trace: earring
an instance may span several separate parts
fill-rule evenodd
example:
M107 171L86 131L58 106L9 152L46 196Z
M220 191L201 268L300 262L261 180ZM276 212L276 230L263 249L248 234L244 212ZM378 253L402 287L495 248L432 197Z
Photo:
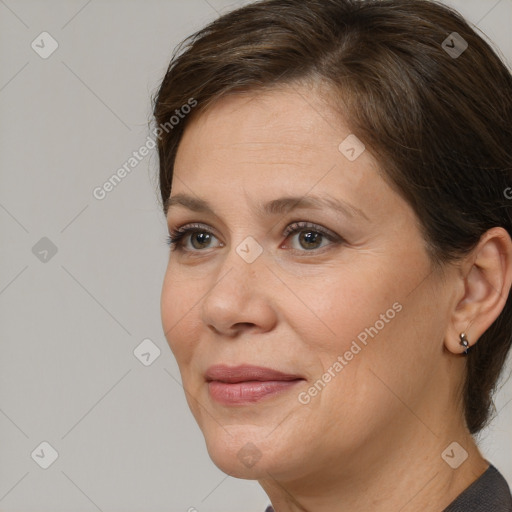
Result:
M464 353L468 355L468 351L469 343L465 333L463 332L459 334L460 338L460 346L461 344L464 348Z

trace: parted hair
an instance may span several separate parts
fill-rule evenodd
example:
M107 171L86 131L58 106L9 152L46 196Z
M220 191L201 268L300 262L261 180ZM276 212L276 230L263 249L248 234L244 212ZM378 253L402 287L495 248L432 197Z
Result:
M182 42L176 49L163 79L153 97L153 114L157 126L164 125L175 112L194 98L198 105L193 112L158 137L159 185L164 214L171 190L175 157L184 131L191 119L228 94L308 81L324 85L331 106L343 113L344 121L378 161L385 179L413 208L419 220L427 249L434 266L455 262L469 253L488 229L500 225L512 235L512 77L503 57L456 11L434 0L262 0L224 14ZM502 313L466 355L466 376L460 388L460 401L463 406L467 427L472 434L479 432L493 417L493 397L512 341L512 302L509 294Z

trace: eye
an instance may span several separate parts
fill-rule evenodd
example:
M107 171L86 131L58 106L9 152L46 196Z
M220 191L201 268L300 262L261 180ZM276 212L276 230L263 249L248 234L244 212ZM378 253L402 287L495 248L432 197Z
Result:
M330 245L342 242L343 240L340 236L318 225L303 221L291 223L284 231L283 236L288 239L291 235L299 235L297 239L299 246L291 247L294 252L309 252ZM171 230L166 243L171 247L171 251L180 251L197 252L214 247L211 244L212 240L218 240L211 230L201 224L190 224ZM220 242L218 246L223 246ZM327 241L331 243L323 243Z
M171 248L172 251L179 250L184 250L193 252L207 248L210 248L209 245L212 240L217 238L211 231L200 224L192 224L172 230L167 238L167 243ZM190 242L192 249L188 248L186 242Z
M291 248L295 251L304 252L308 252L325 247L334 243L340 243L343 239L339 236L328 230L320 226L308 222L300 221L290 225L285 229L284 236L287 238L293 235L292 239L295 235L299 235L296 239L299 245ZM326 241L331 242L326 244Z

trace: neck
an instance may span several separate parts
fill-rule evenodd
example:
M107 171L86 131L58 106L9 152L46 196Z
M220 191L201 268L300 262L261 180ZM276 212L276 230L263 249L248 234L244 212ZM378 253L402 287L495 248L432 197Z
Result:
M402 425L394 424L370 443L365 444L363 454L361 449L346 457L334 456L332 461L323 461L321 468L311 465L311 471L295 480L280 480L273 475L259 481L271 501L276 512L368 512L388 512L392 510L403 512L439 512L443 510L490 466L482 456L473 438L461 424L440 436L413 417L407 429ZM454 450L446 450L455 440L468 454L467 458L457 469L453 468L463 450L455 446Z

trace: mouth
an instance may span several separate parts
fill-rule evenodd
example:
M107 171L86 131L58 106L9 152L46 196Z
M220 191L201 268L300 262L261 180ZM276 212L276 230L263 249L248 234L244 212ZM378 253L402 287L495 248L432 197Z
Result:
M244 405L254 403L264 399L274 397L290 390L305 379L298 375L282 372L269 368L255 366L243 365L232 367L224 365L217 365L209 368L204 376L208 386L209 394L212 399L224 405Z

